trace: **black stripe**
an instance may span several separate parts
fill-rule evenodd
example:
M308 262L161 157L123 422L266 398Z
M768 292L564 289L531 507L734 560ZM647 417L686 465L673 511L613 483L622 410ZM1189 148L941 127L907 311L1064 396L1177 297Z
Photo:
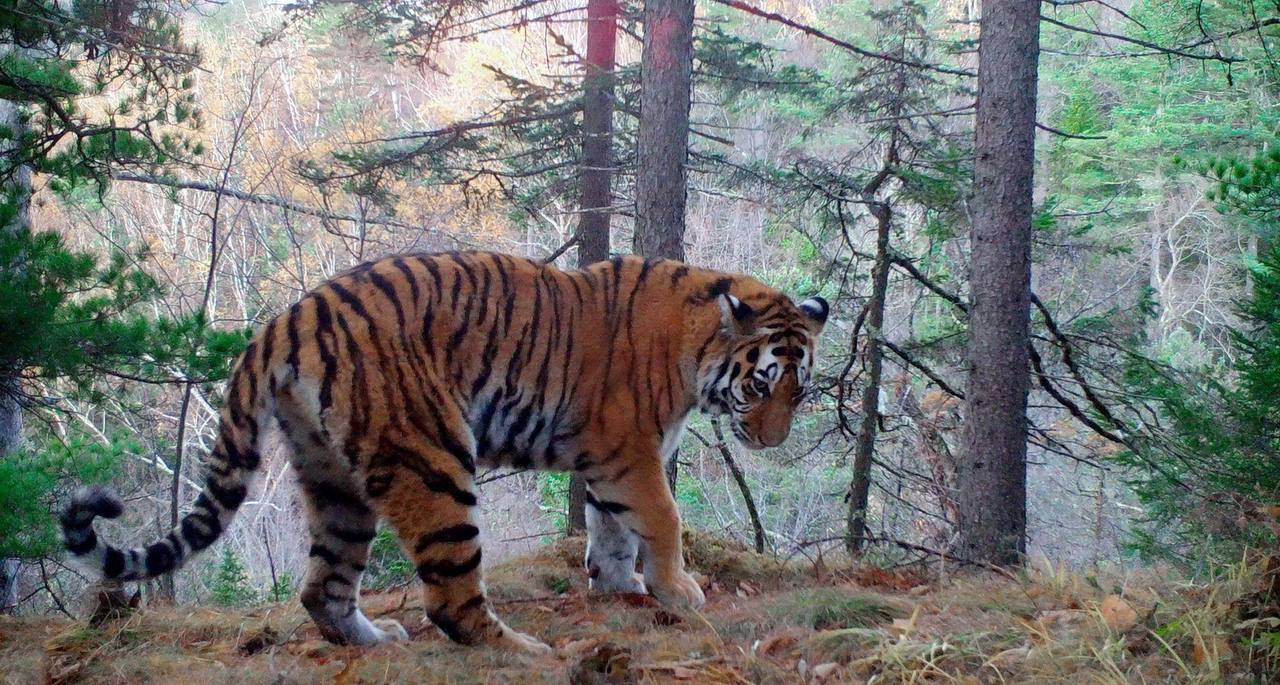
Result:
M464 643L466 636L463 634L458 622L442 609L428 613L428 617L450 640L460 643Z
M196 510L186 515L183 519L181 525L181 531L183 538L189 547L195 551L204 549L214 542L221 532L221 525L217 517L207 512L208 504L201 506L201 499L206 496L202 493L196 504Z
M337 506L352 510L357 513L364 514L370 511L366 503L350 490L343 487L320 481L305 480L300 483L310 497L314 505L319 509L325 509L331 506Z
M677 268L672 272L671 279L671 286L674 288L678 286L681 280L687 276L689 272L689 267L682 265Z
M344 542L354 544L367 543L373 540L376 534L376 530L367 530L349 529L333 527L334 528L327 528L327 532L336 538Z
M119 549L112 547L108 547L105 552L103 563L103 574L106 579L114 579L121 576L125 567L125 559L123 553Z
M419 577L424 583L433 584L433 581L465 575L475 570L481 564L482 551L478 548L473 555L467 560L457 563L445 560L426 562L417 565L416 569Z
M247 489L244 485L236 485L229 487L224 487L212 478L206 481L206 490L212 495L214 500L225 510L230 511L237 509L246 497Z
M74 544L68 544L66 549L75 555L82 555L92 551L98 544L96 533L91 527L86 536L81 542Z
M437 264L434 258L420 258L419 261L427 270L432 278L435 286L433 293L433 301L443 294L443 281Z
M326 343L325 334L333 335L332 316L328 303L322 295L317 294L315 298L317 323L315 333L315 339L324 367L322 382L319 397L321 414L332 405L332 389L337 371L337 361L333 352Z
M420 554L429 547L436 544L465 542L476 538L479 534L478 528L470 524L459 524L428 533L421 536L415 548L415 553Z
M153 577L161 575L173 569L176 557L174 550L168 542L162 541L151 544L146 548L145 565L147 574Z
M341 560L337 553L320 544L313 544L310 549L309 556L314 557L319 557L329 564L334 565L338 564Z
M406 324L406 320L404 311L402 305L393 285L383 276L375 270L369 270L369 276L371 281L387 298L392 304L396 314L399 330L404 331Z
M612 514L620 514L631 510L629 506L619 502L606 500L599 500L588 490L586 498L587 504L599 510Z
M352 581L348 579L339 573L333 572L324 577L321 583L322 588L325 588L326 594L329 592L327 587L329 583L336 583L349 587L353 585ZM344 597L340 596L339 599L347 599L350 597Z
M298 316L301 310L301 304L306 300L305 299L291 306L288 316L287 327L287 331L289 346L289 351L286 360L293 372L295 379L298 377L299 369L299 335L297 321Z
M486 600L485 595L479 594L472 597L458 606L457 611L461 613L473 609L478 608L484 605Z
M457 486L455 482L446 474L432 468L425 460L420 458L409 450L392 444L384 444L382 451L397 459L399 464L415 473L426 487L433 492L447 495L457 502L466 506L475 506L477 502L474 494Z
M272 360L272 355L274 350L275 330L279 320L278 315L269 322L262 337L262 345L259 365L264 373L269 373L269 366Z
M398 257L392 261L394 266L402 272L409 286L413 305L416 309L419 305L420 292L416 277L406 262L402 258Z

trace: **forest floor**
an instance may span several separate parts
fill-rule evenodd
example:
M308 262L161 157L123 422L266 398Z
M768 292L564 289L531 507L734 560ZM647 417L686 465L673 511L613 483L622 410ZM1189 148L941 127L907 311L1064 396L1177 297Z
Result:
M453 645L425 624L415 589L365 594L362 606L371 617L397 617L409 630L412 640L369 648L337 647L322 641L296 601L242 610L189 607L149 607L93 627L63 618L0 618L0 683L236 683L571 683L575 685L625 683L1062 683L1280 682L1280 570L1274 560L1238 564L1212 583L1176 582L1146 574L1111 579L1074 573L1047 565L1016 575L953 573L944 578L870 568L840 570L820 564L782 564L706 536L690 536L687 554L709 597L702 612L669 612L643 596L589 596L584 593L580 541L566 540L489 570L489 588L498 612L514 627L553 644L555 655L536 659Z

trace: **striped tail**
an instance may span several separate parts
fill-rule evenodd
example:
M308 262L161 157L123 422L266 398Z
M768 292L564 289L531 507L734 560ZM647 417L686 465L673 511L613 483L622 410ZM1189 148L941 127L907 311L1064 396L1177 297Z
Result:
M259 441L260 430L270 416L268 397L262 391L268 383L259 383L254 344L250 344L233 374L226 406L221 415L218 437L208 460L204 487L191 509L168 535L144 547L121 549L101 542L92 526L95 517L115 518L123 514L123 502L102 486L81 488L61 515L64 544L82 565L97 569L104 579L124 581L147 580L173 571L219 538L244 500L260 462Z

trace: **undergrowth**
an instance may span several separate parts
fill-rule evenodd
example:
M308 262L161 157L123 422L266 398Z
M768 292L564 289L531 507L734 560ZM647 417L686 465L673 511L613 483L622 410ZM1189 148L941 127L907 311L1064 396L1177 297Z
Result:
M706 535L690 535L688 553L709 597L702 612L670 611L641 595L594 597L585 593L580 540L564 540L489 571L494 608L517 629L532 633L556 647L555 656L531 660L486 649L455 647L426 624L415 587L365 595L363 605L371 617L396 617L410 630L411 642L367 648L339 647L323 642L295 600L256 608L149 607L94 628L62 618L0 618L0 682L65 684L154 682L251 683L775 683L1273 683L1280 672L1280 569L1273 558L1246 557L1200 582L1170 580L1152 571L1107 575L1082 574L1042 561L1014 576L827 568L784 564Z

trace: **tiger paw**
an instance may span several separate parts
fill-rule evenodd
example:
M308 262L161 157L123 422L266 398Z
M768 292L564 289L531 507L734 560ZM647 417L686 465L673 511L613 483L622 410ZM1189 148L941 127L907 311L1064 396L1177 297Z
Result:
M649 584L651 594L663 604L671 607L696 609L705 603L705 596L698 583L691 575L684 571L680 571L669 579L653 579Z
M408 633L405 629L398 621L391 619L376 619L370 622L381 634L377 642L405 641L409 639Z
M544 656L552 653L552 648L541 641L529 635L504 627L499 635L494 641L494 645L514 652L535 656Z
M612 577L601 574L594 577L589 577L588 587L590 591L598 593L627 593L644 594L646 590L643 575L633 572L628 572L616 577Z

